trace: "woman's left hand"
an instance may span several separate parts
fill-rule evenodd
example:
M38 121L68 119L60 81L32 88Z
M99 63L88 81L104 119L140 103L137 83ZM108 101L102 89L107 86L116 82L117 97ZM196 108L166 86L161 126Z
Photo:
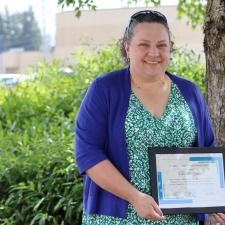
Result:
M216 213L214 214L209 214L209 221L213 222L214 223L225 223L225 213Z

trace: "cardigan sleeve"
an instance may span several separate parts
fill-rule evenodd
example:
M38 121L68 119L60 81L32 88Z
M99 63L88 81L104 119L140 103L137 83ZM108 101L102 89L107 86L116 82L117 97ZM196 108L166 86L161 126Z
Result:
M107 129L107 106L103 91L102 92L100 88L96 79L90 86L82 102L76 119L75 126L75 156L79 171L82 175L87 170L103 160L107 159L105 152L106 141Z
M205 147L214 147L216 143L215 142L215 137L212 123L210 115L207 104L203 95L202 94L198 88L198 95L200 95L201 103L201 109L198 110L201 110L202 127L203 137L204 142L203 145Z
M212 122L210 116L207 105L206 104L205 111L205 118L206 116L205 121L206 119L205 126L205 146L210 147L214 147L216 144L213 128Z

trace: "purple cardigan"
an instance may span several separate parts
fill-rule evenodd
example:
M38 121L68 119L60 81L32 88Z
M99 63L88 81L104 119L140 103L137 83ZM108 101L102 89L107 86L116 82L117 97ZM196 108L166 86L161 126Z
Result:
M128 107L131 90L129 67L118 71L114 71L99 77L93 81L89 88L77 114L76 123L75 151L78 168L80 173L84 175L86 170L92 167L103 160L109 159L127 180L130 180L129 174L128 157L126 146L125 129L125 119ZM167 72L167 74L173 82L177 85L190 108L194 119L198 134L197 143L197 147L210 146L214 146L214 136L211 122L208 110L203 96L198 88L192 82L171 74ZM85 175L84 180L83 206L86 213L91 214L100 214L122 218L126 217L128 202L102 189L87 176Z

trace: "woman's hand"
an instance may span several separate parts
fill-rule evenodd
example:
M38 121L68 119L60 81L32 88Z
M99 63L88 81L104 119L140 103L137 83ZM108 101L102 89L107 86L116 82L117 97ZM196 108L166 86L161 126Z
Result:
M159 207L152 197L151 196L144 193L138 191L136 195L132 201L130 203L132 204L136 211L138 215L142 218L153 220L163 220L167 219L163 216L161 211Z
M209 217L209 221L215 223L225 223L225 214L223 213L216 213L218 214L214 213L216 214L210 214Z
M102 161L86 171L86 174L97 184L104 189L125 200L131 203L135 209L138 215L142 218L153 220L164 220L165 218L162 213L159 207L151 196L141 192L131 185L129 181L125 179L122 175L116 168L109 160L104 160Z

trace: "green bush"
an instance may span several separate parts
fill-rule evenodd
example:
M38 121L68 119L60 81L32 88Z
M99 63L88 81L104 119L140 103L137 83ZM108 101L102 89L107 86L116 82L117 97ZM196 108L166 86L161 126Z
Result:
M184 48L180 47L176 47L176 49L172 55L172 59L169 67L168 70L173 73L180 76L192 81L199 87L203 94L205 94L206 90L205 85L205 67L201 59L200 55L194 54L196 53L192 50L188 50Z
M11 89L1 86L0 97L0 207L0 224L7 225L24 225L28 224L59 225L75 225L80 224L82 212L82 178L78 173L74 158L73 142L74 136L74 119L80 104L87 89L91 81L100 74L124 67L123 61L121 59L119 53L119 49L117 45L114 44L98 48L93 52L88 54L84 51L80 51L76 56L77 65L71 65L72 73L68 75L63 73L61 69L62 65L57 60L49 64L45 62L40 63L35 70L39 75L37 79L31 82L22 83ZM195 81L204 92L204 67L199 64L198 57L192 52L188 52L180 49L173 55L173 60L169 69L172 72L179 74Z

